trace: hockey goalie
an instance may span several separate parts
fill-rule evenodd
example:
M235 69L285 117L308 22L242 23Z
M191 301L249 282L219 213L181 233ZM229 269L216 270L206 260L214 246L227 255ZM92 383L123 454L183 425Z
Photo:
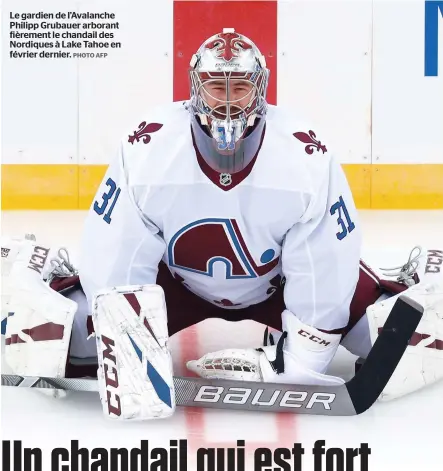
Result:
M367 357L398 296L404 292L424 308L424 316L380 399L393 399L417 390L443 378L443 247L415 249L396 274L395 282L381 279L360 259L361 231L352 195L341 167L324 134L295 113L266 103L269 73L264 56L250 39L229 28L205 40L189 62L190 99L149 110L121 141L88 213L81 242L81 256L75 269L64 250L49 250L31 239L3 241L2 248L4 292L2 308L6 362L15 374L56 377L97 375L104 413L111 418L142 420L169 417L175 410L172 363L167 341L172 335L207 318L220 318L233 323L247 318L274 329L257 348L232 349L227 338L225 348L189 362L188 368L202 377L277 383L339 385L345 381L328 374L328 368L340 344L362 359ZM95 357L98 363L80 374L73 359Z

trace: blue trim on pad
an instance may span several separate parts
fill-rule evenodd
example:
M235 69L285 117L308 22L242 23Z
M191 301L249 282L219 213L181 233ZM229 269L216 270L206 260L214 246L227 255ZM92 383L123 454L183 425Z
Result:
M160 375L151 363L148 360L147 365L147 373L150 380L160 400L161 400L172 409L172 405L170 389L168 385Z
M139 358L140 362L142 362L142 353L140 349L135 342L131 337L129 334L127 334L131 342L136 353Z

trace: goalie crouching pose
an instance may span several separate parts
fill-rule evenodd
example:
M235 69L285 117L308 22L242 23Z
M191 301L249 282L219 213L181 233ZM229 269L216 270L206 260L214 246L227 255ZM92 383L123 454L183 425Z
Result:
M4 284L3 315L6 324L5 359L14 374L59 377L76 375L73 358L97 357L100 394L105 414L112 418L141 419L168 417L175 409L172 365L167 339L178 331L208 318L220 318L233 322L250 318L282 333L265 336L265 343L257 348L231 349L210 353L187 364L189 369L203 377L299 384L340 385L345 381L326 372L340 344L362 359L367 356L400 293L404 292L424 307L424 316L395 372L380 398L395 398L429 385L443 376L443 248L420 249L399 269L396 282L381 280L360 259L361 232L352 195L340 165L319 131L290 112L265 103L269 72L262 54L251 40L228 28L204 42L190 62L191 99L150 110L123 140L103 180L85 222L78 274L63 251L55 255L32 240L7 240L1 244Z

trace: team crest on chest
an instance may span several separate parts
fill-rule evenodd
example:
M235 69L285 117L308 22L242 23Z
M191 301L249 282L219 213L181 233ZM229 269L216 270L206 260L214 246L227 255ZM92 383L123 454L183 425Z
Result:
M214 263L220 262L226 266L226 279L235 279L256 278L267 274L278 265L280 258L273 249L266 249L259 257L259 263L251 253L248 248L236 219L208 218L195 221L178 230L168 244L168 257L170 266L213 277Z

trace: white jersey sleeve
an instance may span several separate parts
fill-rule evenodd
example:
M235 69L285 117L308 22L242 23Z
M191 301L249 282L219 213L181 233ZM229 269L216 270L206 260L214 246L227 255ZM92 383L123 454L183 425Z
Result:
M155 284L158 270L158 265L165 251L165 243L159 235L159 229L140 211L134 195L134 190L129 184L129 169L128 155L131 151L122 141L116 157L109 166L95 197L86 219L81 242L79 270L81 283L89 302L98 290L116 286L140 284Z
M348 324L350 313L349 308L358 281L361 241L361 233L357 217L357 213L350 188L340 164L332 157L318 182L312 184L313 189L307 209L301 221L292 227L286 235L282 251L282 267L286 282L284 290L285 307L294 314L302 322L318 329L329 331L342 328Z

